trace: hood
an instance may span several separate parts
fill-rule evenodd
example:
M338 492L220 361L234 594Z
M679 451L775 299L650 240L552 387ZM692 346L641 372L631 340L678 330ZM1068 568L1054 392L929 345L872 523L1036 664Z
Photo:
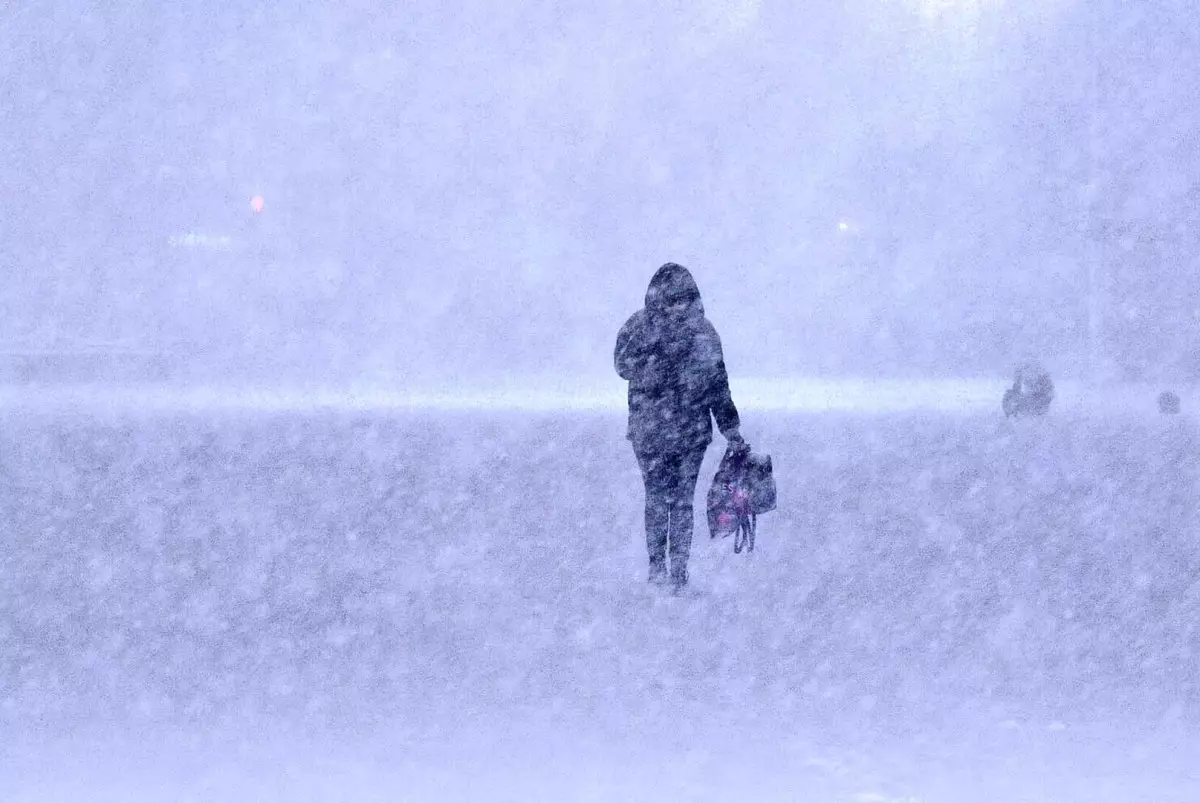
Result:
M645 306L648 311L656 313L665 313L671 302L685 299L690 302L688 312L703 317L704 312L699 291L694 279L690 273L684 266L674 263L666 263L657 270L650 281L645 298Z

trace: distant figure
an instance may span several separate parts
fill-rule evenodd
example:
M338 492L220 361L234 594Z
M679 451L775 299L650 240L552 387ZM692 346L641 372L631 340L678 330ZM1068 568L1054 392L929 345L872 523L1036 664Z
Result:
M1054 396L1054 385L1049 375L1037 362L1025 362L1017 370L1013 385L1004 394L1002 405L1006 417L1018 417L1028 415L1042 416L1047 412Z
M645 485L645 524L649 562L649 582L659 584L671 583L675 590L685 586L693 528L693 499L700 467L712 435L712 416L723 436L736 445L741 443L739 414L731 398L720 338L705 316L698 287L687 268L667 262L651 278L644 306L625 323L617 337L614 358L617 373L628 382L628 436L638 461Z
M1166 415L1175 415L1180 413L1180 398L1175 392L1167 390L1160 393L1157 400L1159 413Z

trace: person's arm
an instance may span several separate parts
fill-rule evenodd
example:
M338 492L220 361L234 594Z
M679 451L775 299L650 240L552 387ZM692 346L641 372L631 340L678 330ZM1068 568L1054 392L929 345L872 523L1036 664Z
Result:
M738 411L732 399L725 366L723 360L718 363L712 394L711 409L721 434L731 441L740 441L740 419Z
M647 369L647 356L645 352L645 341L643 313L639 312L630 317L619 331L614 352L614 364L616 371L621 378L635 383L643 380Z
M710 324L706 333L708 341L707 346L708 352L707 357L713 366L708 392L708 405L716 421L717 426L721 434L731 441L741 441L739 412L732 399L727 372L723 358L723 352L719 336Z

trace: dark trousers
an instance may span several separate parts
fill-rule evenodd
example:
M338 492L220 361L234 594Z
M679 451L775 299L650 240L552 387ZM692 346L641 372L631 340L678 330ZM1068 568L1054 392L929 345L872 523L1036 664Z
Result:
M670 570L672 579L677 582L687 582L687 567L693 531L693 500L699 472L705 453L705 447L678 453L644 453L635 451L645 486L645 527L651 571L665 570L668 550L670 555Z

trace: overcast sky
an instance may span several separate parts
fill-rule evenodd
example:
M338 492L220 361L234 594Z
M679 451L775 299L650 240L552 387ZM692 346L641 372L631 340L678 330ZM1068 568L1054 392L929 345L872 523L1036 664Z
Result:
M440 380L550 371L565 376L606 376L616 329L640 304L649 275L665 260L683 262L694 271L735 375L1005 373L1019 356L1034 352L1069 374L1086 354L1088 293L1103 292L1105 353L1128 364L1186 365L1194 330L1195 167L1196 35L1184 2L1150 0L1131 10L1115 0L851 0L804 3L740 0L653 4L620 0L593 7L534 2L273 4L210 3L195 11L147 1L119 3L101 13L84 3L7 3L0 23L0 145L9 189L0 200L5 283L0 292L4 336L43 343L118 339L177 353L197 363L334 377L390 374Z

